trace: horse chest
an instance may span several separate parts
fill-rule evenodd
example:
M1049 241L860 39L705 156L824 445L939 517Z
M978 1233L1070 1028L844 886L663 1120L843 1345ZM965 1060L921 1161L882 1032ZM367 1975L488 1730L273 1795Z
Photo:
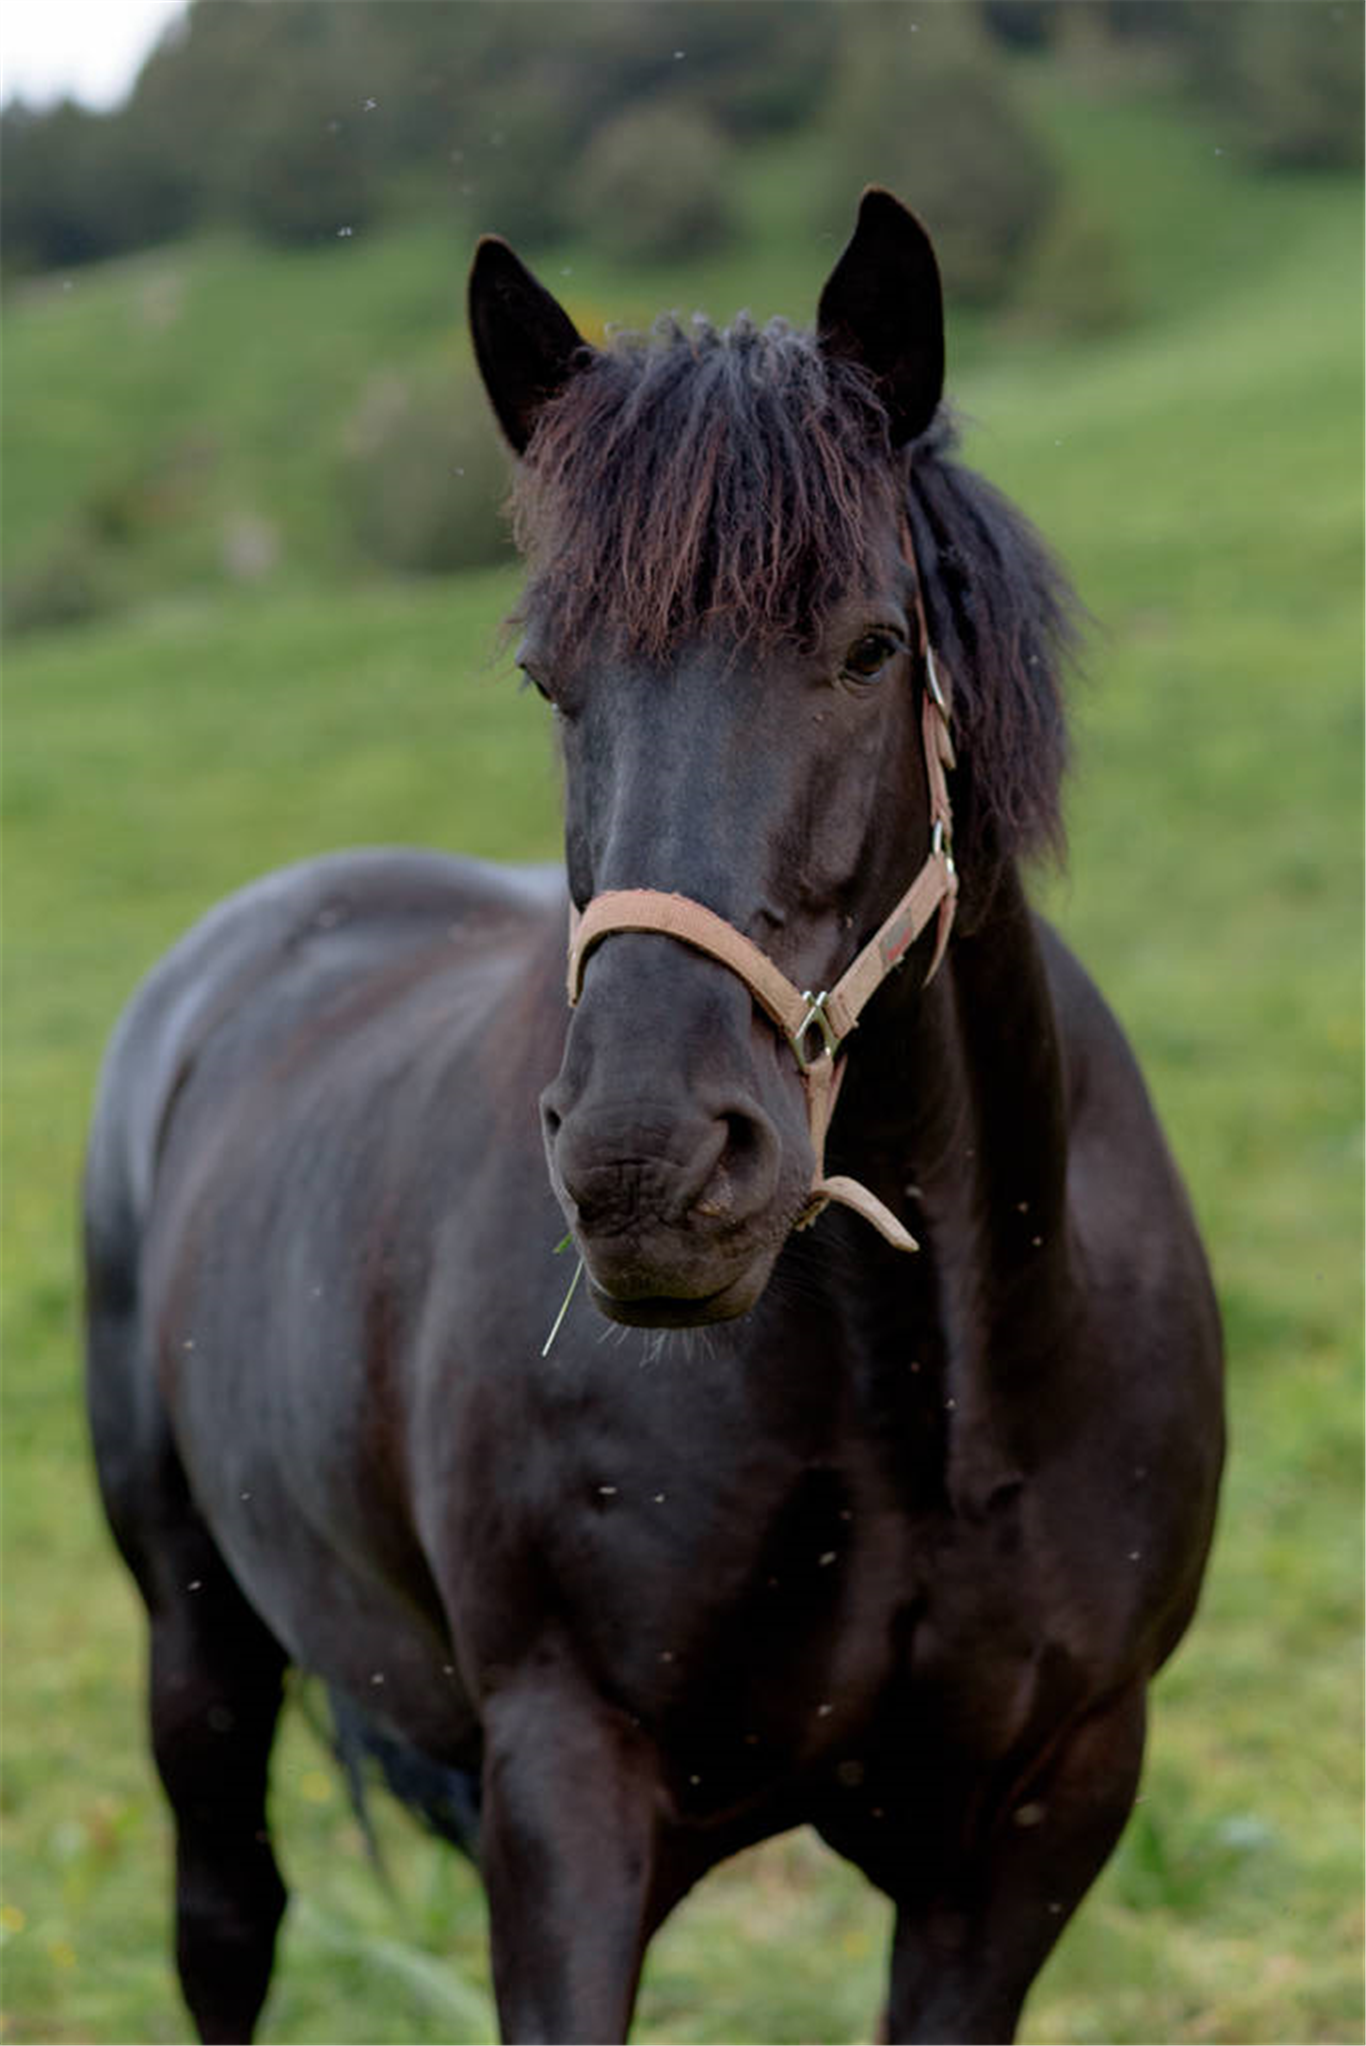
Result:
M763 1469L742 1464L708 1487L694 1474L597 1477L546 1536L545 1555L556 1573L556 1605L584 1669L612 1671L611 1698L658 1743L678 1809L701 1818L761 1799L792 1779L890 1797L914 1754L917 1766L981 1765L1008 1752L1028 1719L1043 1625L1026 1545L999 1526L961 1521L941 1500L918 1511L876 1495L867 1473L821 1463L766 1488Z

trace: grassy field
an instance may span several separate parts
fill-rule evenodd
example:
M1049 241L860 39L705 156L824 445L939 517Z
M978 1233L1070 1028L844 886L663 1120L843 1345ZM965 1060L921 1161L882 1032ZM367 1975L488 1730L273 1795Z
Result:
M1123 1844L1038 1986L1026 2020L1029 2040L1344 2041L1362 2038L1360 1537L1361 965L1361 199L1347 185L1239 180L1207 140L1122 107L1061 110L1057 136L1084 163L1104 142L1122 171L1096 198L1122 231L1147 318L1131 333L1080 351L974 334L955 391L971 422L969 452L1057 541L1099 623L1077 700L1070 869L1041 890L1132 1029L1207 1229L1228 1325L1234 1446L1213 1573L1198 1625L1159 1686L1144 1798ZM100 1044L134 979L202 906L263 867L342 842L404 839L507 857L551 854L558 841L554 763L539 703L516 690L496 632L516 584L499 571L441 584L318 587L324 542L268 588L233 595L201 575L105 627L29 640L7 659L5 1358L5 2037L17 2040L173 2040L186 2036L166 1957L170 1842L141 1727L140 1619L98 1521L83 1443L77 1353L73 1188ZM231 387L242 447L283 432L297 379L336 377L449 289L433 243L416 236L367 256L386 292L346 295L337 271L213 250L180 256L192 329L151 363L107 339L136 329L145 265L82 280L86 308L38 298L11 315L6 399L16 426L8 511L30 539L62 515L55 474L140 459L137 420L159 401L194 416L205 389L198 345ZM381 1810L387 1876L375 1877L302 1698L279 1746L273 1796L283 1861L297 1892L264 2031L278 2040L486 2040L492 2027L478 1890L467 1868ZM636 2033L647 2041L867 2038L878 2002L887 1913L857 1878L796 1836L719 1871L666 1929L652 1953ZM791 247L758 284L714 278L708 302L805 311L826 256L797 279ZM238 301L268 289L288 372L233 363ZM621 300L587 261L575 266L584 295L634 319L650 279ZM783 209L760 188L754 206L774 242ZM309 489L300 456L290 473L306 529Z

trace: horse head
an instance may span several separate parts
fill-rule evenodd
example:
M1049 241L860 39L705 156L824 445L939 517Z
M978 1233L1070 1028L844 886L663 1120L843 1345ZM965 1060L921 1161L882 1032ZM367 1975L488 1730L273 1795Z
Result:
M793 1226L810 1216L822 1134L802 1068L833 1076L833 1043L815 992L834 988L932 857L952 881L924 710L935 680L907 513L909 446L933 418L943 386L942 304L935 258L923 227L886 192L868 192L853 236L822 292L815 335L741 322L722 335L698 323L596 351L503 242L481 243L470 284L471 333L493 409L520 462L513 504L530 571L518 663L555 710L565 763L567 876L576 915L607 898L683 899L741 935L812 1008L790 1037L736 963L657 913L643 928L610 922L575 966L575 1006L561 1069L540 1103L549 1168L601 1310L620 1322L692 1325L740 1314L754 1305ZM930 927L912 950L927 964L936 947Z

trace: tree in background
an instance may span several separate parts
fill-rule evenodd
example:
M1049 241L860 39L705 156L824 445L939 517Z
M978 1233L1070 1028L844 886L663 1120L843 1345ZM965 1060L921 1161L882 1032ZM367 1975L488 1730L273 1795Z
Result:
M95 261L185 232L194 222L195 200L175 170L125 116L96 114L69 100L39 112L15 101L0 118L4 173L0 183L0 242L6 274L30 273Z
M127 106L114 117L61 109L50 115L5 114L7 224L13 267L35 268L113 253L201 224L233 222L268 240L303 244L422 205L457 211L535 248L572 231L625 258L703 253L730 231L730 154L765 134L807 124L815 147L827 147L840 196L872 177L913 188L934 217L966 295L985 297L1048 201L1047 159L1010 101L1004 57L981 31L973 5L869 8L793 0L525 0L503 8L472 0L357 0L331 8L310 0L198 0L147 59Z
M645 107L668 105L670 115L655 151L681 150L674 177L707 176L694 151L699 123L742 140L805 119L825 88L838 11L824 0L796 8L784 0L591 0L523 0L511 7L470 0L351 0L343 7L306 0L196 0L145 63L127 107L116 117L5 113L9 216L17 267L37 268L147 243L192 223L233 222L269 240L296 243L328 237L344 226L423 206L458 210L532 245L553 240L570 228L572 175L606 129ZM132 153L155 162L179 205L122 218L116 236L96 227L101 179L86 170L96 137L106 159ZM59 235L45 191L53 158L62 157L65 225ZM691 245L725 225L715 200L696 206ZM638 140L628 169L643 162ZM92 222L81 242L82 209Z
M1021 53L1052 62L1079 31L1112 47L1161 50L1177 79L1227 123L1230 143L1254 163L1312 170L1362 162L1362 10L1355 0L965 0L859 6L826 0L523 0L501 7L482 0L196 0L150 55L124 108L103 116L67 103L41 112L12 103L2 115L4 264L10 274L94 260L220 221L269 239L298 244L424 206L456 212L534 246L601 227L610 240L638 185L660 234L652 244L643 219L627 253L700 251L727 233L725 152L799 124L828 155L839 196L871 176L913 191L935 223L957 291L968 300L996 296L1053 207L1054 171L1011 91L1010 65ZM697 182L695 205L665 186Z

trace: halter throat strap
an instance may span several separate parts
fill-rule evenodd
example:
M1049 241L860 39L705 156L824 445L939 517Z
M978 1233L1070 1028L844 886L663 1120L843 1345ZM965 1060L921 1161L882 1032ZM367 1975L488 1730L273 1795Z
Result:
M918 1246L898 1218L871 1191L849 1176L824 1174L825 1140L846 1067L843 1047L868 1001L904 958L933 918L938 917L935 948L926 977L927 985L942 961L952 927L958 884L952 852L952 816L946 776L954 764L947 688L936 666L917 587L916 602L924 679L920 734L930 800L930 849L916 876L871 939L829 990L799 990L761 949L720 915L690 897L649 889L611 890L594 897L581 914L572 909L567 982L570 1006L577 1004L589 955L606 937L628 931L666 935L718 961L735 973L789 1044L802 1077L816 1167L809 1199L794 1227L806 1228L832 1200L864 1216L894 1247L913 1252Z

